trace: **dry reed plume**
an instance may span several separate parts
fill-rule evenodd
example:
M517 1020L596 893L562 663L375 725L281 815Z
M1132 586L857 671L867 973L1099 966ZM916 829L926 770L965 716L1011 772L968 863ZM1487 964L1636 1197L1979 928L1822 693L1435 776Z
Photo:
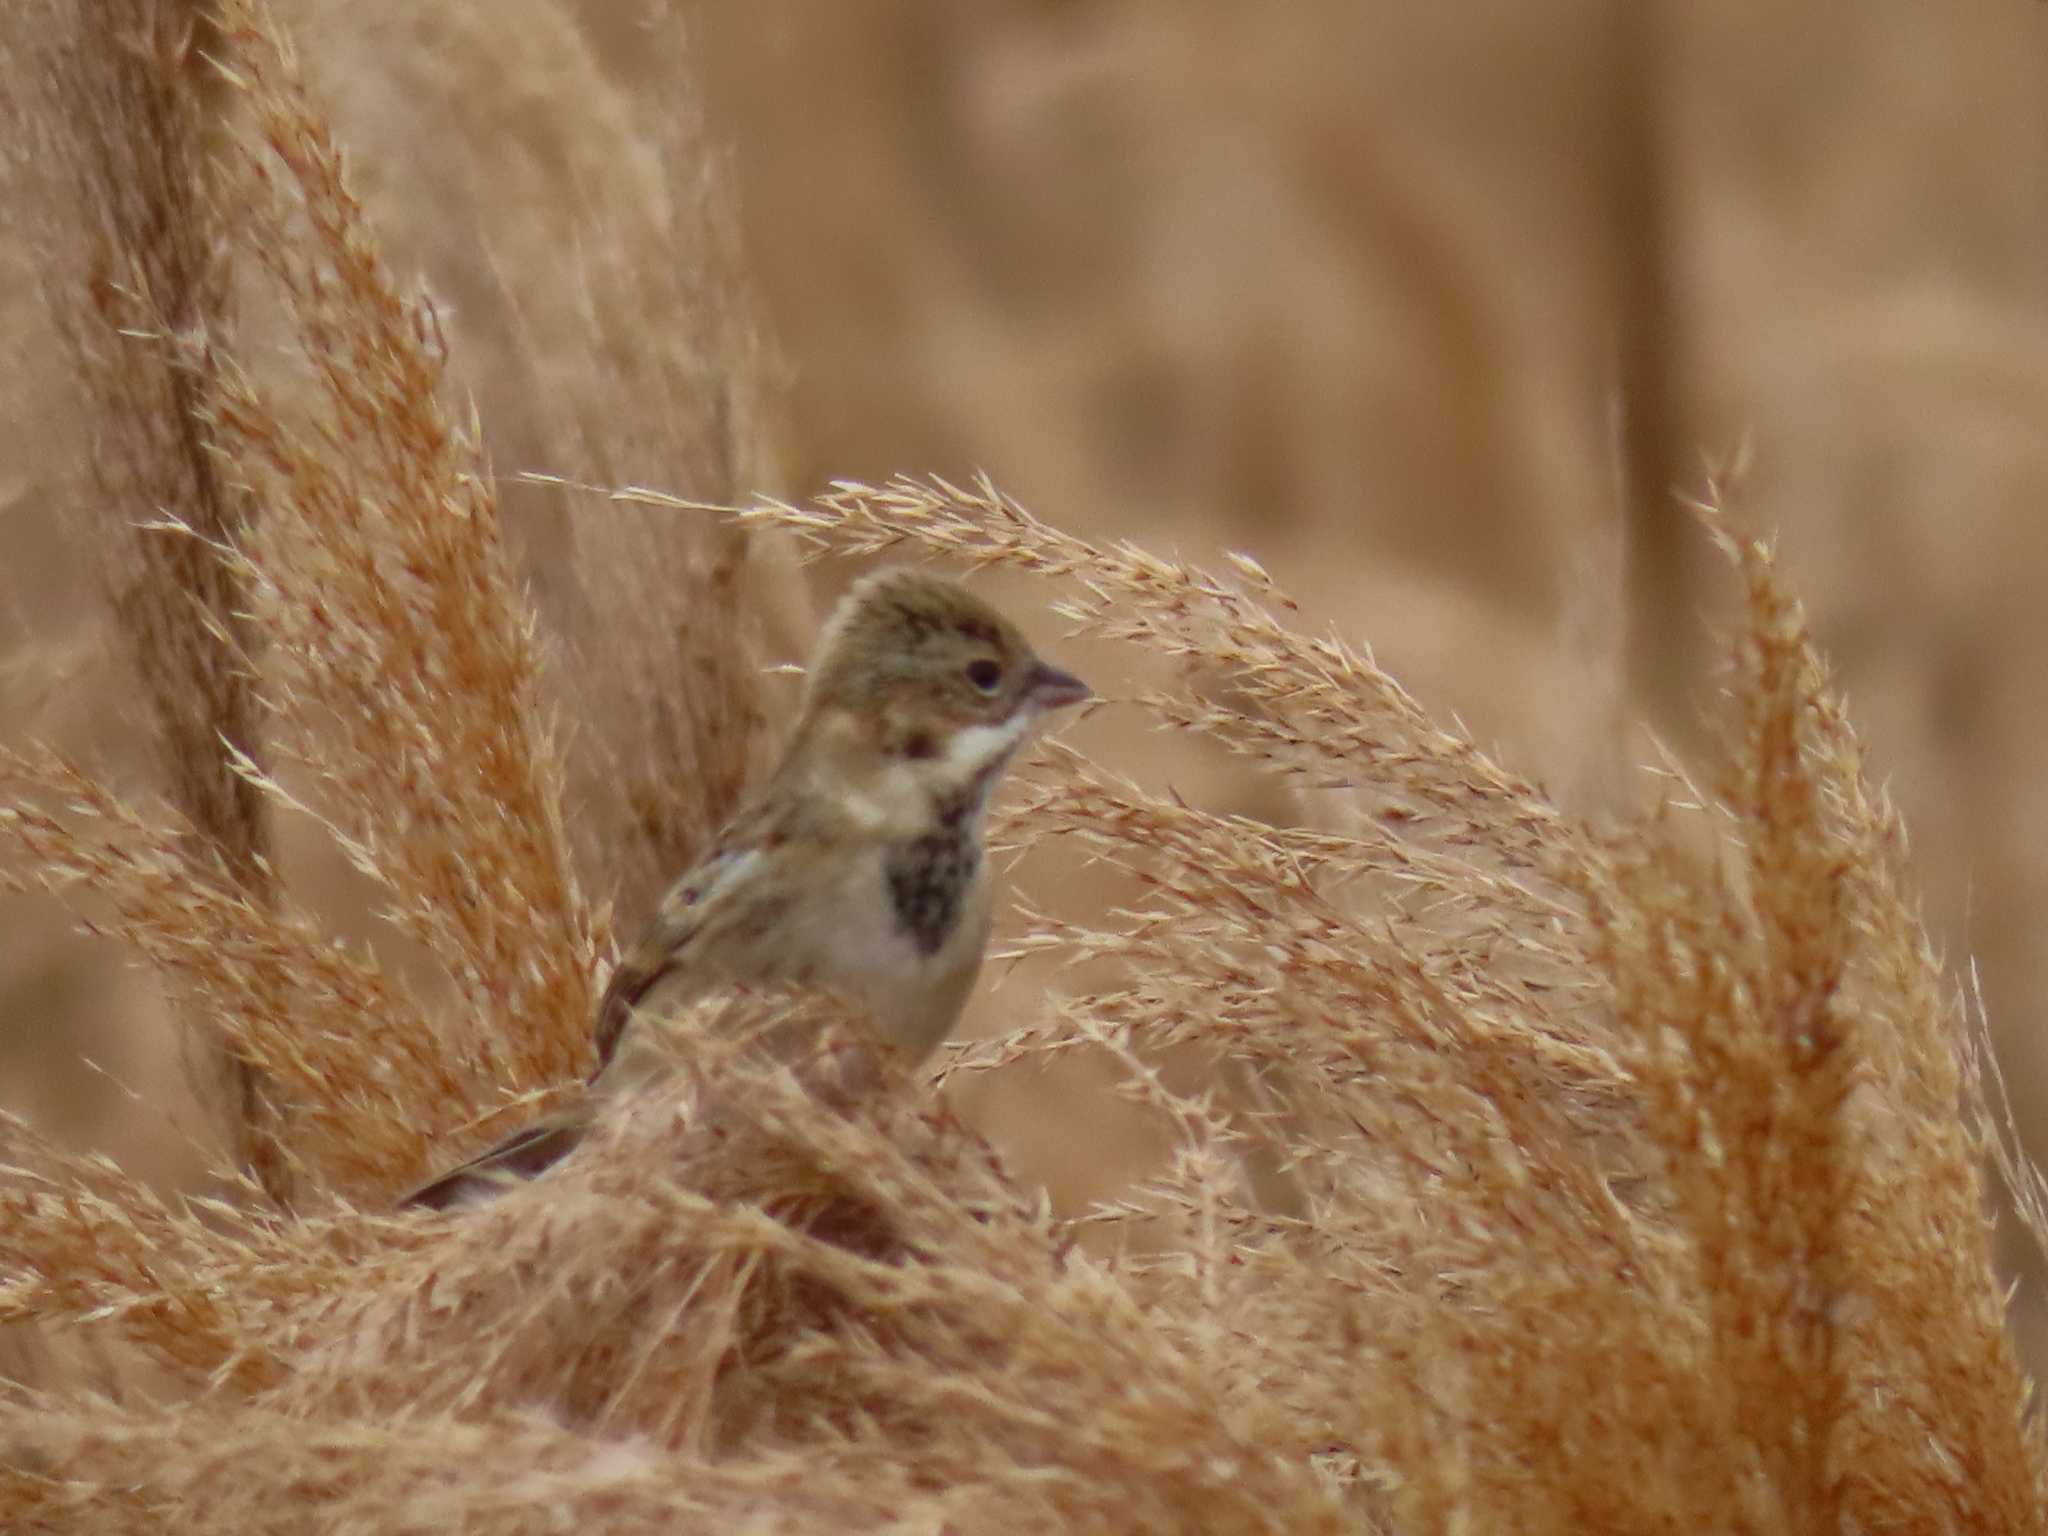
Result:
M88 24L37 8L46 33L36 87L68 110L21 120L18 141L43 162L57 216L43 235L46 294L69 346L91 439L88 469L107 528L94 543L108 579L110 606L151 712L160 772L200 851L216 856L248 900L266 902L274 895L268 832L256 786L232 768L230 753L255 758L257 706L242 659L253 643L238 575L217 552L245 531L250 502L209 449L207 420L221 398L218 347L232 336L227 231L210 156L220 138L224 95L200 56L215 34L198 5L109 7ZM224 1076L238 1153L276 1197L290 1192L270 1086L203 1025L196 1033L202 1076ZM191 531L189 539L161 536L166 518Z
M1578 821L1427 712L1349 641L1300 634L1281 591L1247 558L1225 575L1062 533L986 485L903 480L717 514L637 490L583 515L723 516L733 561L759 536L1033 574L1078 630L1178 664L1180 679L1127 705L1240 753L1330 812L1330 831L1268 827L1152 794L1071 753L1050 754L1006 815L1011 837L1060 840L1129 871L1137 895L1102 926L1036 913L1024 941L1112 977L1019 1031L958 1049L945 1071L1015 1072L1063 1051L1100 1052L1174 1144L1157 1177L1076 1225L1061 1222L919 1084L847 1104L795 1073L706 1045L612 1118L588 1153L479 1212L393 1217L389 1193L488 1138L493 1117L581 1068L603 922L581 895L539 635L504 552L492 479L442 395L443 340L431 305L399 294L288 52L252 0L221 8L239 192L213 204L290 310L303 388L258 383L205 337L151 320L142 363L198 377L191 472L260 512L204 524L182 491L151 521L201 605L236 593L205 664L251 690L270 757L229 739L225 764L276 808L316 815L451 984L431 997L335 942L202 801L146 802L36 748L0 758L0 874L74 891L89 922L132 947L274 1094L265 1124L292 1176L184 1207L10 1122L0 1205L0 1320L81 1334L161 1372L160 1392L22 1383L0 1405L0 1518L18 1531L1334 1530L2040 1530L2043 1465L1991 1264L1979 1156L2034 1178L1977 1120L1965 1016L1910 907L1903 844L1765 549L1707 514L1747 591L1720 769L1618 831ZM670 683L727 690L678 714L692 753L738 762L757 714L735 663ZM143 433L157 404L102 391L107 431ZM751 998L706 1012L804 1005Z

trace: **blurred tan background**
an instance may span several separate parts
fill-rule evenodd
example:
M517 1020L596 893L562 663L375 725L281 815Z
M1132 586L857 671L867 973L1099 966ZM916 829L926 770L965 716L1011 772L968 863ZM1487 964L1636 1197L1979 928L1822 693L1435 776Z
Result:
M769 339L773 444L722 473L788 495L838 476L983 469L1037 512L1068 527L1213 562L1223 546L1253 552L1322 624L1363 640L1418 694L1582 810L1621 803L1651 724L1683 744L1711 696L1704 618L1726 595L1668 488L1700 486L1703 457L1750 445L1747 516L1781 535L1785 560L1912 829L1932 929L1954 960L1975 959L2036 1154L2048 1152L2047 968L2034 929L2048 902L2048 727L2036 699L2048 656L2048 9L2036 4L1472 3L1455 7L918 0L663 6L628 0L280 0L399 267L447 303L457 375L474 394L496 464L699 489L703 444L609 440L594 379L673 316L608 312L608 260L661 267L648 200L688 213L689 178L664 177L657 157L699 102L710 141L730 146L744 254ZM63 362L19 238L0 232L0 727L121 763L125 723L88 563L63 532L86 446L52 374ZM147 980L75 935L50 901L0 900L0 1104L175 1183L201 1167L194 1116L162 1108L178 1050ZM1156 780L1200 772L1209 799L1272 815L1217 768L1176 768L1172 744L1099 718L1078 734L1105 761ZM563 514L538 491L506 490L545 602ZM2031 1284L2020 1303L2032 1360L2048 1361L2048 1314ZM675 69L679 27L698 79Z

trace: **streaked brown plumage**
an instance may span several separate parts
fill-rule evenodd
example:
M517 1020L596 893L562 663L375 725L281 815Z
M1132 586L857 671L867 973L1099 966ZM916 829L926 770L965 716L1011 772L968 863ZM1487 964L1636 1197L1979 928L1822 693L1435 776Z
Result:
M981 836L990 791L1041 716L1089 696L1081 681L1042 662L1016 628L965 588L933 574L899 568L858 582L834 612L818 642L794 733L776 770L716 838L709 853L673 885L610 979L596 1018L594 1090L624 1075L616 1065L636 1011L672 1011L720 984L821 985L850 994L865 1005L885 1038L912 1060L921 1059L951 1030L979 973L991 908ZM507 1177L542 1171L580 1141L593 1111L589 1099L560 1119L534 1127L411 1195L404 1204L445 1208L502 1186Z

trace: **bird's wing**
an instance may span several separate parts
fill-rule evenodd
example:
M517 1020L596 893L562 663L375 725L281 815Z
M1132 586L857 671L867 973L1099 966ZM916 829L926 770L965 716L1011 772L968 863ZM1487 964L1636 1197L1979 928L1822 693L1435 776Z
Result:
M400 1209L447 1210L482 1201L503 1192L509 1184L535 1177L553 1167L586 1139L592 1123L589 1113L584 1111L543 1121L519 1131L486 1152L437 1177L396 1202Z
M707 931L733 926L726 918L739 918L738 909L751 905L744 896L768 855L759 845L727 841L673 884L663 898L657 912L614 970L600 1004L593 1038L598 1060L593 1079L611 1063L635 1007L660 983L679 971L702 966L707 981L719 971L717 964L705 965L700 938Z

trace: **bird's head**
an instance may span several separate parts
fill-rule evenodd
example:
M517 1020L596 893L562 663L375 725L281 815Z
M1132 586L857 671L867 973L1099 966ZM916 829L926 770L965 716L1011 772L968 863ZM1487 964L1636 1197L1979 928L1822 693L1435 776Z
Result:
M850 590L826 624L807 677L800 730L815 752L854 780L847 788L871 796L875 818L892 822L910 814L929 819L929 806L964 800L967 812L977 814L993 782L1035 724L1048 712L1085 701L1091 692L1079 679L1042 661L1015 625L952 580L912 569L890 569L865 577Z

